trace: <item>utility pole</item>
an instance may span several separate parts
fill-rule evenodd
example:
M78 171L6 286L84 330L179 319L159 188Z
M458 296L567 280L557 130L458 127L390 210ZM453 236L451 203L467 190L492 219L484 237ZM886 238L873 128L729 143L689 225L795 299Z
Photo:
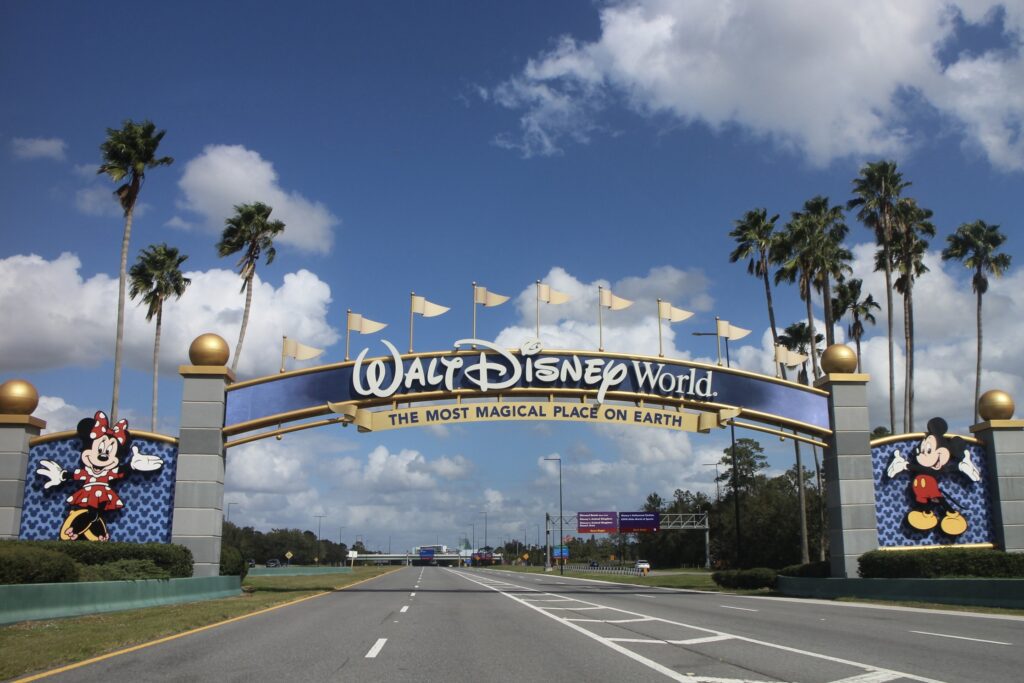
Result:
M317 552L316 565L319 566L320 564L320 556L322 553L321 540L321 527L322 519L327 515L314 515L318 520L317 545Z
M563 526L564 522L563 503L562 470L562 462L560 456L544 458L544 460L558 461L559 481L559 541L558 546L567 550L567 546L564 546L564 530ZM560 575L564 575L564 570L565 556L563 552L559 565Z

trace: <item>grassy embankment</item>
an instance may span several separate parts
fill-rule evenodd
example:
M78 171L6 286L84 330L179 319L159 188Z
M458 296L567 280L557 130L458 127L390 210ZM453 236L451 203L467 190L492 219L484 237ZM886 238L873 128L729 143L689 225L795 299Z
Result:
M718 591L723 590L711 580L711 573L698 570L689 569L668 573L654 572L645 577L602 573L566 572L568 576L639 585L683 589ZM543 567L527 566L498 566L491 569L501 571L534 572L544 573Z
M0 627L0 681L33 672L50 669L205 626L344 587L392 571L391 567L359 567L352 573L303 576L269 576L247 577L244 583L246 594L231 598L63 619L26 622Z

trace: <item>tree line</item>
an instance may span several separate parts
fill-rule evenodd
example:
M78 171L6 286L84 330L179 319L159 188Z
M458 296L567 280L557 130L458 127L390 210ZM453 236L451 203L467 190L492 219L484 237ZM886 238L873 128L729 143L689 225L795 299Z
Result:
M357 551L361 556L369 553L360 540L350 547L344 543L322 538L318 542L316 534L309 530L302 530L294 528L274 529L269 532L263 532L250 526L240 527L227 520L223 524L222 539L222 546L238 548L245 560L253 559L257 564L265 564L267 560L273 559L285 561L287 552L291 552L292 556L289 562L293 564L310 565L316 563L319 557L319 564L344 564L347 560L347 554L350 549Z

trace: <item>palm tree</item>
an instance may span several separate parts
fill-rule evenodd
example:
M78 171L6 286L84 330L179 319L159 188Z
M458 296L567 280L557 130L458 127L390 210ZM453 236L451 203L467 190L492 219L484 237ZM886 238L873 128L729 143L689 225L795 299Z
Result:
M154 124L148 120L138 123L125 119L121 129L107 128L107 138L100 148L104 161L97 170L97 174L106 174L116 183L122 183L113 193L118 197L125 219L120 260L118 310L115 346L114 373L111 414L110 418L112 422L117 419L122 359L127 261L134 209L147 169L173 164L173 157L156 157L157 150L166 130L157 131Z
M733 263L743 259L749 259L747 269L748 273L762 279L765 291L770 327L774 345L778 345L778 333L776 327L772 295L769 280L769 267L772 263L769 257L780 235L774 231L779 214L767 218L767 209L759 208L747 212L742 219L734 222L735 228L728 234L738 243L728 259ZM782 371L785 379L785 368L783 364Z
M816 272L814 279L814 286L822 296L826 330L825 329L826 347L834 344L834 329L835 317L832 308L831 283L834 278L837 282L853 271L849 265L853 254L842 245L848 231L844 221L843 211L840 206L829 207L827 197L818 196L805 203L805 213L816 226L816 230L820 236L815 253Z
M947 236L948 247L941 252L943 260L960 260L965 267L973 269L972 287L977 297L977 349L976 382L974 401L974 420L978 420L978 401L980 393L980 378L982 362L982 298L988 287L988 273L1000 278L1008 269L1011 262L1011 255L996 253L997 249L1006 241L1006 236L1000 232L998 225L990 225L979 219L972 223L960 225L954 234Z
M151 430L155 432L157 423L158 382L159 355L164 301L173 296L179 300L192 281L183 275L180 266L189 256L178 256L178 250L164 243L159 245L152 245L142 251L129 273L131 280L130 296L133 300L141 294L143 303L147 305L146 320L150 321L156 316L156 322L153 358L153 381Z
M833 300L833 312L839 320L848 313L852 316L852 321L846 330L855 343L858 362L857 369L861 373L861 340L865 332L864 323L876 324L876 318L871 311L880 309L880 305L875 301L870 293L861 300L862 280L857 278L838 282L836 289L836 296Z
M903 180L894 162L881 160L867 164L861 168L860 176L853 181L855 197L847 202L847 209L859 208L858 219L868 228L874 230L877 243L883 248L885 269L889 380L890 430L895 432L895 387L892 313L893 309L891 259L889 252L896 226L894 221L895 205L902 191L912 183Z
M238 340L232 364L232 372L237 369L251 306L253 287L253 279L260 256L264 255L266 265L272 263L276 255L276 250L273 245L273 239L285 230L285 224L279 220L268 220L273 208L261 202L256 202L251 204L241 204L234 207L235 215L225 220L226 226L217 245L218 254L223 257L242 251L242 256L236 264L243 281L241 290L246 293L245 307Z
M912 198L903 198L897 203L895 217L899 230L895 233L890 254L893 260L892 267L899 274L894 283L895 290L903 296L905 344L906 354L904 403L904 432L914 432L914 340L913 285L916 279L929 270L922 262L929 243L923 237L935 237L935 227L931 222L932 211L921 207ZM876 255L876 270L880 269L879 260L885 256L880 250Z

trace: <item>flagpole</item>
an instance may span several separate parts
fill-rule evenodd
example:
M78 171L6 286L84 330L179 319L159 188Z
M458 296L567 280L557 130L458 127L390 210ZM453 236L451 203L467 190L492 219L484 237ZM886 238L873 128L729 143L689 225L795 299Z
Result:
M658 329L659 349L659 357L664 357L663 348L662 338L661 319L661 312L660 305L662 300L659 297L657 300L657 315L656 317Z
M410 294L410 332L409 353L413 353L413 330L414 322L413 299L416 293L412 292Z
M602 316L603 318L601 296L603 289L599 284L598 309L599 331L599 351L603 352L603 323Z
M472 334L471 338L476 340L476 318L477 314L476 301L476 290L477 284L474 280L472 283L473 295L473 306L472 329ZM475 349L475 344L471 347Z
M538 340L540 339L539 328L540 322L539 318L540 290L540 280L536 280L536 336Z
M721 336L719 332L718 321L719 323L719 316L715 316L716 324L716 335L718 358L718 365L721 366L722 364L721 349Z
M283 335L282 338L282 348L281 361L280 372L283 373L285 372L285 363L286 355L285 350L287 339L287 337Z
M346 322L346 340L345 355L344 360L347 361L350 359L350 323L351 309L347 309Z

